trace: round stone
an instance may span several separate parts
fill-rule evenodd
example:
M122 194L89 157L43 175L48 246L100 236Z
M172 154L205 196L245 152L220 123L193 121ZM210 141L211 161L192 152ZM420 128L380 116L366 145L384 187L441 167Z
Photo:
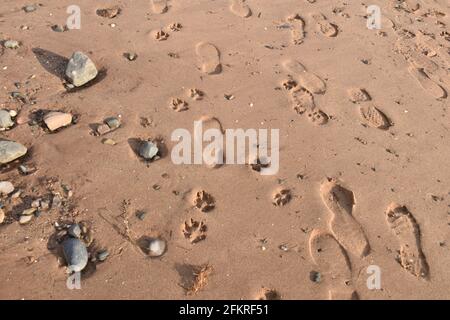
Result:
M148 243L148 255L152 257L157 257L161 256L165 253L166 249L166 243L165 241L161 239L156 238L154 239L150 239Z
M88 253L85 244L81 240L74 238L68 238L62 243L64 255L68 266L69 270L73 272L80 272L86 267L88 260Z
M12 121L10 112L6 110L0 110L0 128L5 129L7 129L13 126L14 124L14 122Z
M0 184L0 194L7 195L13 192L14 191L14 187L12 183L8 181L1 181Z
M2 140L4 141L0 141L0 164L5 164L15 160L21 157L26 154L27 150L27 148L21 144L13 141Z

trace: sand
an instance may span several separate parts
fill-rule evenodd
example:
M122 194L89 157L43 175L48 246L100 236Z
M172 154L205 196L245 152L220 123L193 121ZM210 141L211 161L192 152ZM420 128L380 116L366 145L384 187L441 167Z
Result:
M450 72L450 6L447 0L370 1L281 0L213 1L202 0L136 1L76 1L81 10L81 29L56 32L54 25L66 25L68 0L40 0L36 11L27 13L21 8L30 3L20 0L3 0L0 4L0 40L19 40L19 49L0 48L0 108L17 111L14 127L0 133L1 139L17 141L29 148L27 155L0 168L0 180L12 182L21 195L1 195L5 220L0 226L0 299L441 299L450 299L450 231L450 116L449 112ZM169 138L176 128L194 129L194 121L207 118L208 126L220 129L280 129L280 161L277 175L262 175L249 165L175 165L169 154L176 143ZM67 273L55 239L57 224L84 222L88 229L85 240L92 259L100 249L110 253L104 262L91 261L81 275L81 290L66 288ZM74 51L84 52L95 64L100 74L86 87L68 89L63 70ZM51 111L67 112L73 116L70 126L51 132L33 119ZM20 225L20 213L38 199L51 199L58 193L63 201ZM162 158L147 164L135 154L136 143L148 139L160 141ZM167 249L161 257L150 257L142 248L142 240L154 237L166 240ZM122 126L99 137L92 133L96 126L111 116L119 117ZM366 23L368 4L381 7L381 29L368 29ZM380 271L380 288L367 286L374 269ZM27 175L19 173L20 164L36 170ZM17 99L10 96L14 91L22 93Z

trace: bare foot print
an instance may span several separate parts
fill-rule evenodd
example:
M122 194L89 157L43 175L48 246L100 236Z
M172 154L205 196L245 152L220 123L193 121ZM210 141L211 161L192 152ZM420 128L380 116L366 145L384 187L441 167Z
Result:
M365 234L362 228L352 215L352 213L355 201L353 192L343 187L336 180L327 180L320 185L320 194L324 203L332 214L332 217L329 224L330 225L330 229L335 237L344 248L349 252L360 257L367 255L370 250L369 244Z
M293 25L292 34L292 42L296 45L302 44L304 40L305 36L305 30L304 32L305 27L305 23L303 19L300 15L296 14L290 16L286 19L289 23Z
M401 206L393 202L386 210L386 219L389 226L398 238L400 245L398 260L402 267L410 273L417 277L427 278L429 272L429 268L421 247L420 233L420 229L415 219L405 206Z
M289 189L284 189L282 188L274 192L272 201L273 205L280 207L285 205L290 202L291 198L292 198L291 193Z
M173 98L170 103L169 105L171 109L177 112L185 111L189 109L188 107L188 103L185 101L181 99L177 98Z
M299 62L295 60L288 59L282 63L283 68L294 77L297 77L301 86L306 89L312 93L317 94L321 94L325 93L326 89L326 85L324 81L318 76L312 72L308 72L304 66Z
M370 126L375 128L382 129L384 130L389 128L390 126L390 122L386 115L376 108L377 107L371 106L363 106L361 107L360 108L360 115L363 120Z
M429 78L427 74L422 70L424 69L419 69L413 66L409 66L408 69L409 73L418 81L421 87L433 97L437 99L442 98L446 98L447 94L445 90L439 85Z
M168 10L167 0L151 0L152 11L157 14L162 14L167 12Z
M321 33L326 36L329 37L333 37L337 36L338 32L338 28L333 24L329 22L327 18L321 13L313 13L315 14L311 14L311 16L317 24Z
M350 100L351 101L354 103L359 103L369 101L372 99L365 89L361 88L351 88L347 90L347 93Z
M203 190L196 192L194 198L193 203L196 208L203 212L207 212L213 210L215 207L215 199L208 193Z
M202 221L195 221L192 217L189 221L185 221L182 231L186 239L187 239L193 244L203 240L206 239L207 233L206 235L207 228L206 224Z
M231 3L230 8L231 12L240 17L245 18L250 17L252 14L252 12L249 6L247 5L245 0L231 0Z
M201 65L201 69L203 73L212 74L217 74L222 71L222 67L220 61L220 53L218 49L213 45L209 43L205 42L199 42L196 47L196 53L200 61Z

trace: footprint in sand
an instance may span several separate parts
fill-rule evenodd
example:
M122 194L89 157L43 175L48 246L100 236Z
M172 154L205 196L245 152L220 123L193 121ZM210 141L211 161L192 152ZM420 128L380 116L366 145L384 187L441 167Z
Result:
M153 38L158 41L163 41L168 39L169 35L168 33L162 30L155 30L157 31L153 31L152 34Z
M173 110L177 112L185 111L189 109L188 104L187 102L181 99L177 98L172 98L169 104L169 107Z
M409 73L418 81L421 87L433 97L437 99L443 98L447 98L447 94L445 90L439 85L429 78L427 74L425 73L423 69L416 68L415 66L411 65L408 68Z
M315 94L321 94L325 93L326 89L326 85L324 81L318 76L312 72L308 72L306 68L299 62L295 60L288 59L283 62L282 65L286 72L290 73L293 77L297 77L301 86L311 92Z
M362 257L368 254L370 250L369 244L365 234L362 228L352 215L353 208L355 204L355 200L353 192L343 187L336 181L331 179L322 183L320 187L320 194L324 203L332 214L332 217L329 223L330 229L338 242L349 252L357 256Z
M369 101L371 100L371 98L367 91L365 89L361 88L351 88L346 91L351 102L355 103L359 103Z
M234 14L240 17L245 18L250 17L252 14L252 12L250 8L246 3L246 0L231 0L230 11Z
M292 36L292 42L296 45L302 44L304 40L305 36L305 30L304 32L305 27L305 23L303 19L300 15L296 14L287 17L286 21L294 26L291 32Z
M206 235L207 229L207 227L204 221L197 221L191 218L190 220L186 221L185 222L182 228L183 235L190 241L190 243L194 244L203 240L206 239L207 233Z
M200 90L195 88L192 88L188 90L188 96L193 100L197 101L202 100L205 94L204 92Z
M196 53L200 61L201 67L202 72L208 74L217 74L221 72L222 68L220 60L220 53L218 49L212 44L205 42L199 42L196 47Z
M356 299L357 295L351 285L351 265L346 252L331 234L322 230L314 229L311 233L309 241L309 249L310 255L313 261L317 266L321 273L329 276L331 283L331 289L329 289L329 299L334 300L349 300Z
M152 11L157 14L162 14L167 12L168 11L168 7L167 0L151 0Z
M307 114L308 120L314 124L319 125L323 125L327 123L329 118L327 114L317 108L316 108L313 95L307 90L303 88L299 88L290 92L290 99L294 110L300 115Z
M291 193L289 189L279 188L281 189L276 190L273 195L272 198L272 202L274 206L280 207L285 205L290 202L291 198L292 198Z
M363 119L365 123L372 127L384 130L388 129L391 125L390 121L385 114L375 107L373 106L361 106L360 109L360 115L362 119Z
M338 32L338 30L337 26L329 22L327 18L321 13L314 13L310 15L312 18L317 24L321 33L326 36L329 37L333 37L337 36Z
M386 219L389 226L398 238L400 245L398 260L402 267L410 273L417 277L427 278L429 273L429 268L421 247L420 233L420 229L415 219L405 206L401 206L393 202L386 210Z
M208 212L214 209L215 207L215 200L210 194L203 190L197 191L194 195L193 203L196 208L203 212Z

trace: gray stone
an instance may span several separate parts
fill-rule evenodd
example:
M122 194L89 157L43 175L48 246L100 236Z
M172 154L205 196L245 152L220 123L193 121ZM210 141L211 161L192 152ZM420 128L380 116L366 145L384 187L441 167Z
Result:
M139 151L139 155L145 159L147 160L151 160L158 154L159 150L157 146L157 145L152 142L148 141L144 141L143 143L142 141Z
M23 9L26 13L30 13L36 11L37 9L35 5L25 5L27 6L23 7Z
M0 194L7 195L13 192L14 191L14 187L12 183L8 181L1 181L0 184Z
M12 121L10 112L6 110L0 110L0 129L7 129L13 126L14 124L14 122Z
M14 40L8 40L4 42L4 47L10 49L15 49L19 48L20 45L18 41Z
M13 141L2 140L4 141L0 141L0 164L5 164L15 160L21 157L26 154L27 150L27 148L21 144Z
M68 238L62 243L64 255L68 266L69 270L73 272L80 272L86 267L88 260L88 253L85 244L81 240L73 238Z
M73 224L69 227L68 232L69 235L75 238L80 238L81 236L82 231L80 227L76 222L75 224Z
M84 53L80 52L74 52L68 63L65 74L72 84L78 87L83 85L94 79L97 76L98 72L94 63Z
M97 253L97 259L102 262L106 260L109 255L109 251L107 250L102 250Z
M120 120L118 118L114 117L110 117L106 119L104 121L108 126L111 130L118 128L120 125Z
M166 249L166 243L165 241L161 239L156 238L154 239L150 239L148 243L148 255L152 257L157 257L161 256L165 253Z

